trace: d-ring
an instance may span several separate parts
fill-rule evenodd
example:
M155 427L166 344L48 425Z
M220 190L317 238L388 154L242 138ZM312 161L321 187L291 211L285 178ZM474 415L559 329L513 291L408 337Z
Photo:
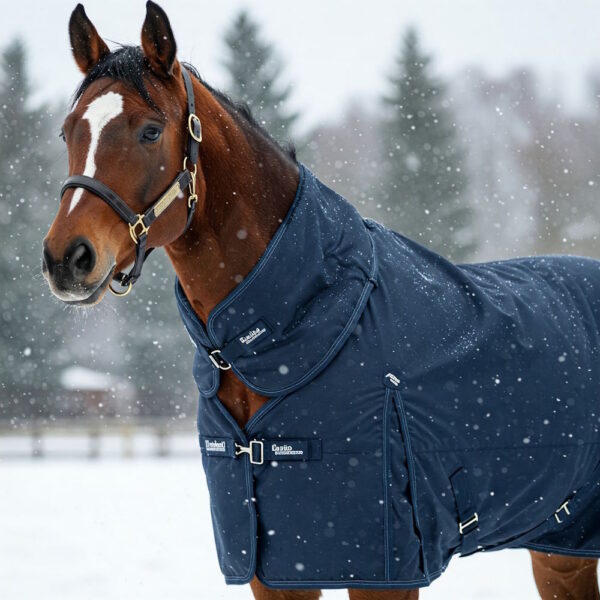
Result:
M112 286L112 282L108 285L110 292L114 295L118 297L122 297L127 296L130 292L132 288L133 284L133 282L129 282L126 290L122 292L115 290Z

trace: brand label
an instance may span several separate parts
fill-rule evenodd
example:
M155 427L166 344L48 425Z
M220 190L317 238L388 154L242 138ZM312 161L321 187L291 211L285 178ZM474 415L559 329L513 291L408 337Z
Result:
M226 445L226 441L224 440L204 439L205 449L207 453L226 453L227 449Z
M269 333L270 331L264 322L260 321L255 323L251 328L238 338L239 341L242 345L249 346L255 342Z
M271 448L272 452L275 457L290 456L304 456L304 449L295 448L289 444L284 444L280 445L276 444L272 444Z

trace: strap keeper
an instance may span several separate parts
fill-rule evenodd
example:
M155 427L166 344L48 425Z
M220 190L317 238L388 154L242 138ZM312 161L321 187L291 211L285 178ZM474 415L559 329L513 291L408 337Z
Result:
M458 523L459 528L459 532L461 535L465 535L477 528L478 524L478 514L475 512L472 517L465 521Z
M570 500L566 500L555 512L554 515L556 522L560 524L564 522L565 519L560 519L559 515L561 511L564 511L567 516L568 516L572 515L568 507L569 501Z
M221 355L221 349L215 349L209 353L209 358L215 367L220 370L230 370L231 366Z

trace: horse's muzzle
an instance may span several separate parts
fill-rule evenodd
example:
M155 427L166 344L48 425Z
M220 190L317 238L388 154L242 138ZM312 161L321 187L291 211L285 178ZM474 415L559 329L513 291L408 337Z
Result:
M78 237L71 242L60 260L53 256L46 241L44 241L42 257L42 273L47 280L54 295L64 302L73 305L88 305L96 303L101 297L112 277L114 267L98 281L86 281L96 266L97 259L96 252L92 244L86 238Z

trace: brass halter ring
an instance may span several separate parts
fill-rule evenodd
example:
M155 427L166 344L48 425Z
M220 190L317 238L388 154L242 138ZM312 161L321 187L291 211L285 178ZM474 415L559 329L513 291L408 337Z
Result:
M201 122L198 116L194 113L190 113L188 119L188 130L190 135L196 142L200 143L202 140L202 131ZM194 124L197 124L198 128L198 135L196 135L194 128Z
M114 296L121 297L127 296L131 291L133 284L132 282L129 282L125 291L120 292L122 291L115 290L112 286L112 281L108 286L110 291Z

